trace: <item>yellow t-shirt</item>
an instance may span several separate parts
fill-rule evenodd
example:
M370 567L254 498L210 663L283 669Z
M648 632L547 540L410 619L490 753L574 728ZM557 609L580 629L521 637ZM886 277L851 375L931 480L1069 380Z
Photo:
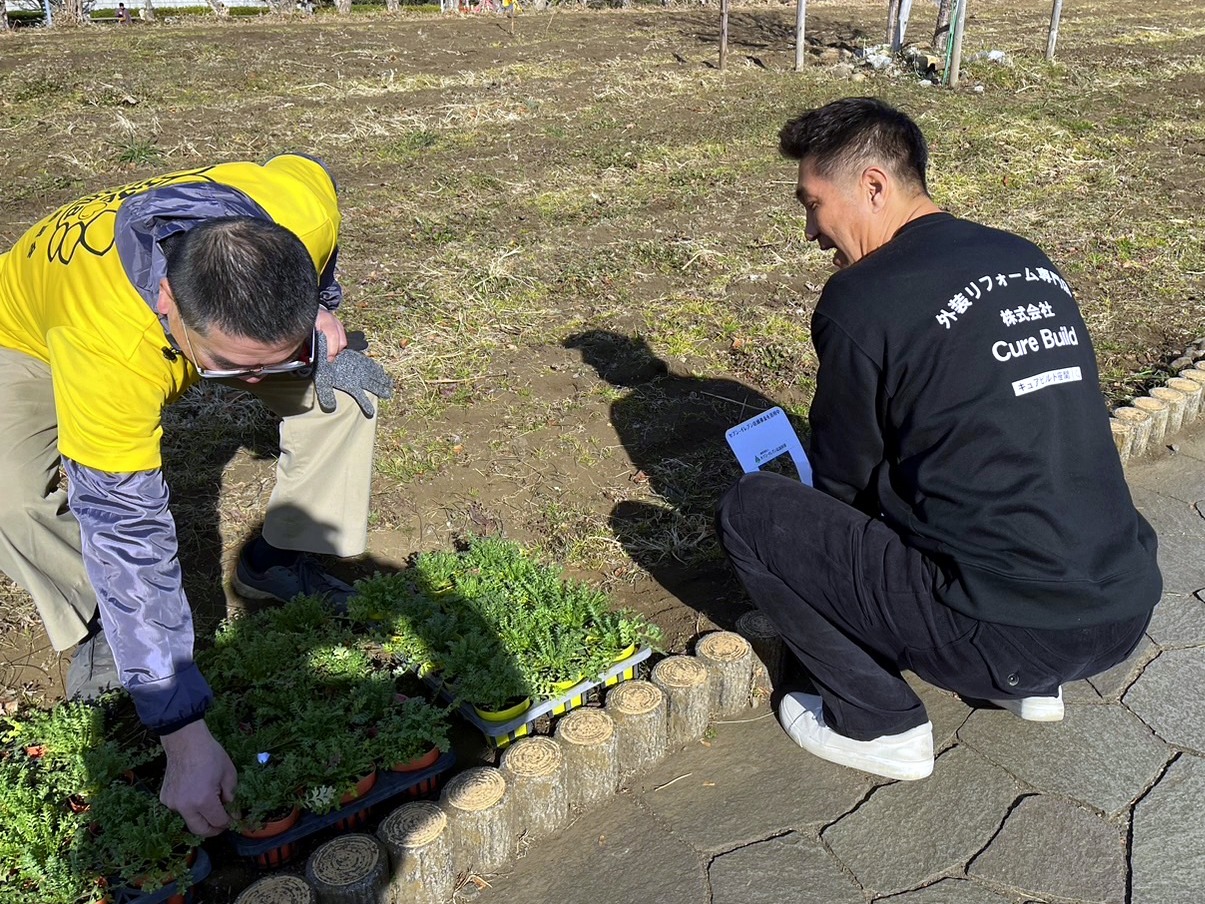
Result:
M183 356L173 356L159 319L126 276L115 245L114 224L119 206L129 197L164 186L188 183L212 183L237 189L255 201L274 221L299 236L321 274L336 250L340 220L333 181L319 164L305 157L285 155L263 164L233 163L182 171L92 195L64 206L30 228L8 253L0 255L0 346L23 352L48 364L52 375L61 454L94 469L122 473L160 467L161 411L199 377Z

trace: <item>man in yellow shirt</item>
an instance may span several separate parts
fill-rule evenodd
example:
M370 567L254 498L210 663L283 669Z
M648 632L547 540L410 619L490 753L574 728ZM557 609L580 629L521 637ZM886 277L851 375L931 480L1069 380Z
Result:
M288 599L300 593L321 593L339 605L352 589L322 571L310 553L351 556L365 549L376 406L365 391L387 398L392 390L383 369L347 345L347 334L334 312L342 296L334 275L340 219L334 182L321 163L300 155L281 155L264 164L230 163L179 172L79 199L34 224L0 260L0 466L7 477L0 492L0 569L30 592L56 650L80 643L68 674L69 696L89 696L118 682L130 692L143 722L160 736L168 761L161 797L197 834L212 835L226 827L236 776L229 758L204 725L211 692L193 662L193 620L182 588L174 523L160 461L161 411L201 378L228 380L260 397L282 419L277 481L260 536L242 551L233 581L237 591L253 598ZM58 480L60 463L69 477L65 491Z

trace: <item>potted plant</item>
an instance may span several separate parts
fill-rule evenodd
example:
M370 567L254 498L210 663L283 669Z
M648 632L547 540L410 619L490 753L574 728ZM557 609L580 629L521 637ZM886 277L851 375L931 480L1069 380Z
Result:
M232 810L235 815L234 830L247 840L258 841L279 837L292 829L299 822L298 776L295 762L289 756L275 757L265 752L256 758L254 762L240 767ZM288 863L297 853L296 843L284 843L271 848L257 855L254 862L261 867L272 868Z
M238 781L232 806L237 831L247 837L254 838L272 837L285 831L297 822L300 811L298 797L299 782L295 760L287 756L274 756L264 751L250 764L239 764Z
M77 834L77 854L81 863L107 877L111 885L152 892L174 882L179 893L185 892L192 882L190 868L202 839L188 832L182 818L162 805L157 798L137 787L117 781L97 794L92 801L89 830Z
M470 704L484 720L499 722L510 721L531 705L532 689L514 663L497 641L480 631L469 631L452 644L445 655L445 677L452 687L456 701Z
M369 792L375 783L377 774L369 748L367 735L360 733L331 732L330 727L342 723L334 721L326 725L326 733L310 731L304 735L312 740L304 749L296 752L298 776L303 787L307 789L302 800L304 806L320 816L339 808L352 803ZM333 706L327 713L338 712Z
M528 648L519 661L519 666L528 674L528 682L538 697L551 698L562 695L587 676L593 678L610 665L609 657L588 641L585 628L557 625L532 637Z
M632 655L640 648L646 645L658 650L664 636L659 628L630 610L626 610L604 612L596 616L589 631L591 642L608 655L612 662L620 661Z
M434 764L441 752L449 749L448 724L447 711L418 698L406 698L396 705L393 712L378 723L369 743L373 759L379 766L397 772L418 771Z

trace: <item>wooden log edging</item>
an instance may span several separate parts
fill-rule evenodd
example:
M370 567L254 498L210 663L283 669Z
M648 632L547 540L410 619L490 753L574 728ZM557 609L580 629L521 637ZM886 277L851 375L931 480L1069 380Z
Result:
M492 767L481 766L468 769L453 777L447 784L441 797L441 802L449 819L453 854L453 873L459 875L494 872L510 859L515 838L508 786L500 770Z
M415 801L401 805L381 822L376 834L389 853L392 867L388 890L388 901L409 904L443 904L452 899L455 887L452 850L447 813L432 801Z
M737 621L745 635L717 631L698 639L695 655L668 655L652 669L651 681L625 680L606 691L603 708L588 706L574 709L557 720L553 737L534 736L518 740L504 751L499 767L474 766L450 778L439 800L403 803L381 821L376 835L342 835L313 852L305 872L310 885L301 880L301 894L313 889L314 898L298 897L298 904L361 902L369 892L388 904L436 904L451 900L457 878L495 872L514 857L520 841L553 835L571 818L571 808L586 810L611 798L622 780L654 768L670 751L703 735L713 715L726 715L759 702L752 686L769 680L768 660L778 679L786 649L768 621L756 613ZM328 876L330 863L343 864L344 878ZM371 851L378 851L385 871L380 873ZM268 904L269 899L240 900L240 904ZM761 665L764 677L757 675L754 665Z
M530 842L556 833L569 819L569 785L566 758L562 746L550 738L536 736L521 739L506 748L502 756L500 768L512 789L513 821L516 838L525 837Z
M752 610L741 615L736 621L736 631L749 642L753 650L752 677L750 692L750 705L757 707L770 701L773 687L781 681L785 670L787 650L781 637L770 620L757 610Z
M620 781L647 770L666 755L668 724L667 700L663 690L650 682L639 680L621 682L606 695L605 707L616 727L619 775Z
M618 788L619 770L617 751L617 739L614 722L604 710L590 707L583 707L573 710L561 718L555 729L555 737L562 745L565 760L568 801L571 807L587 810L610 798Z
M317 904L317 898L313 889L302 877L281 873L260 879L242 891L235 900L235 904Z
M335 838L321 845L308 859L305 872L307 881L315 892L319 904L380 904L388 877L389 867L388 855L375 837L361 833L349 833Z
M672 748L678 748L703 736L710 722L710 698L709 677L706 667L693 657L684 655L667 656L653 667L650 680L665 693L668 703L668 745Z
M1186 356L1171 363L1174 374L1164 385L1152 388L1148 395L1135 398L1131 405L1114 409L1110 424L1116 448L1123 466L1150 453L1157 453L1171 444L1175 436L1205 420L1205 359L1196 362Z
M752 678L753 652L750 642L737 633L718 631L704 636L696 645L695 655L708 671L710 688L710 714L712 718L729 715L748 705Z

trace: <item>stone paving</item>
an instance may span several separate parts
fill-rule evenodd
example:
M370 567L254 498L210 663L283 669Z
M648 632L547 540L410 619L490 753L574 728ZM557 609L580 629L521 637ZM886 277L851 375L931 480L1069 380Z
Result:
M1205 588L1205 442L1205 434L1178 438L1177 452L1130 465L1127 472L1136 504L1158 531L1165 592L1143 643L1127 663L1065 689L1066 719L1058 724L1026 723L1001 710L973 710L951 694L914 682L929 710L940 752L932 777L916 783L887 782L810 757L791 743L766 708L753 709L714 726L707 739L670 755L651 772L635 779L612 801L581 817L558 837L532 846L483 888L468 884L457 897L486 904L781 904L1031 904L1191 904L1205 900Z

